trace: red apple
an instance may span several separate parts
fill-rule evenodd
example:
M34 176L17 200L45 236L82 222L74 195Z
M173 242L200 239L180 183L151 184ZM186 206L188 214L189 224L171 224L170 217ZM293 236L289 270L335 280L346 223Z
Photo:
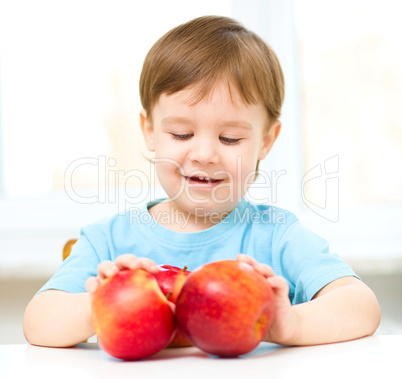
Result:
M220 356L236 356L250 352L260 343L268 331L272 321L274 301L272 288L264 277L253 269L251 265L243 262L226 260L207 264L194 271L187 279L184 284L176 303L176 315L179 326L191 342L200 349L208 353Z
M182 269L174 266L166 265L160 265L160 273L154 274L162 291L167 297L170 302L176 303L177 298L184 283L187 277L191 272L187 270L187 265ZM186 347L192 345L184 335L178 326L174 337L167 347Z
M123 270L111 277L105 279L94 293L92 303L92 318L98 338L98 342L104 351L117 358L128 360L140 359L155 354L166 346L172 337L176 327L174 314L159 286L153 275L141 269L135 270Z

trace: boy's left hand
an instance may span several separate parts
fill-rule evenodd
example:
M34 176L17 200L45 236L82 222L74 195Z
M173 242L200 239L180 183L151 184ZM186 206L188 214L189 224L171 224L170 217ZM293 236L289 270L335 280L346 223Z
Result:
M273 321L267 334L264 338L264 341L287 345L286 341L291 340L297 329L298 318L291 305L288 295L289 291L289 287L285 279L282 277L275 275L271 267L265 264L259 263L251 257L239 253L236 258L238 261L245 262L251 265L254 269L265 277L272 288L274 293L274 310Z

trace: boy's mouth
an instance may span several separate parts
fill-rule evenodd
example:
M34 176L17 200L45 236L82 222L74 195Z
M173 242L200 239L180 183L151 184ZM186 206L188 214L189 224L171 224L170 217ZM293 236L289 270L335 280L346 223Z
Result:
M185 179L190 182L196 183L207 184L215 184L219 183L224 179L214 179L209 177L199 176L185 176Z
M186 176L186 179L194 181L203 182L212 183L217 182L222 180L220 180L214 179L206 177L198 176Z

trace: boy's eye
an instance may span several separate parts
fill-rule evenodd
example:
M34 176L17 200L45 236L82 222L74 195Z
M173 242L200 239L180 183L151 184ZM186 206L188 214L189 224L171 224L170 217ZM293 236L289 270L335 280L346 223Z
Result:
M242 138L237 138L221 137L223 136L219 137L219 138L221 142L227 145L234 145L239 143L241 139ZM192 136L193 138L193 134L189 133L185 134L181 134L171 133L172 139L182 141L190 139Z
M192 137L194 135L190 134L177 134L171 133L172 138L175 140L186 140Z
M239 143L241 139L242 138L234 138L224 137L220 137L220 140L225 144L230 145L234 145Z

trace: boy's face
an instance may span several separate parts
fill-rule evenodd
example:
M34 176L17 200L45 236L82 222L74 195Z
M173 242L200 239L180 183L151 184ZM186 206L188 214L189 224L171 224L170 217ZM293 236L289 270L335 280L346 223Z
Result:
M268 115L262 103L247 105L238 98L233 102L225 85L217 85L208 97L195 104L191 102L194 90L190 88L168 96L162 93L152 112L152 120L142 112L141 117L141 124L147 146L150 151L155 151L155 161L158 178L176 210L203 217L207 214L217 215L232 210L240 201L253 181L257 162L265 157L279 134L280 124L277 120L269 129Z

